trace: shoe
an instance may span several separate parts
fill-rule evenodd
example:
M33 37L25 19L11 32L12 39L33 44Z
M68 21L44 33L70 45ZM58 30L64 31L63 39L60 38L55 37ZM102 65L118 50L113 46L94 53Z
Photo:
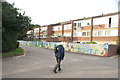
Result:
M54 73L57 73L56 70L53 70Z
M60 71L61 71L61 69L57 70Z

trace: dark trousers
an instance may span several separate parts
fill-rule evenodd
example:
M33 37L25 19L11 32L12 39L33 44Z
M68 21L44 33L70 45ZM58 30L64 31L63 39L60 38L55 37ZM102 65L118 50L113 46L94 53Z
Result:
M60 63L61 63L61 59L57 57L56 58L57 63L54 69L56 71L58 67L58 70L61 70Z

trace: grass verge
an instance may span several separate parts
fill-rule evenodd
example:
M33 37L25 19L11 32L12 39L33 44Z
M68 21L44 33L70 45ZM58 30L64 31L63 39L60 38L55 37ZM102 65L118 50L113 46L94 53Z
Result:
M16 50L5 53L3 53L1 54L0 52L0 57L4 58L5 57L10 57L14 56L23 55L24 53L24 49L23 49L19 47L19 48L16 49Z

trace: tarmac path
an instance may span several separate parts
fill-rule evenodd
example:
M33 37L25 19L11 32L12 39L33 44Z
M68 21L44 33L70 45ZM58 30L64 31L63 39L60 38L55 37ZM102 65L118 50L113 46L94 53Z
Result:
M59 71L59 72L55 74L53 71L53 69L56 63L53 50L46 49L37 47L21 46L21 47L25 49L26 53L24 56L11 57L7 58L3 58L2 61L2 77L5 78L118 78L118 56L112 57L103 57L87 55L77 53L65 52L65 58L62 62L61 67L62 67L62 71Z

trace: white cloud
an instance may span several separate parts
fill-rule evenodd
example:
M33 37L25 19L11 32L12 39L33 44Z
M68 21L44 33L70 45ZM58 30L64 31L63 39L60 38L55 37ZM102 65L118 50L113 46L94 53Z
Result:
M14 2L15 2L15 6L24 10L28 16L32 17L34 23L36 23L42 25L46 25L55 23L64 21L68 20L77 19L84 17L99 15L103 13L103 14L106 13L117 12L118 8L117 10L118 5L117 7L118 3L117 5L118 0L23 0L25 1L19 0L6 0L11 3Z

